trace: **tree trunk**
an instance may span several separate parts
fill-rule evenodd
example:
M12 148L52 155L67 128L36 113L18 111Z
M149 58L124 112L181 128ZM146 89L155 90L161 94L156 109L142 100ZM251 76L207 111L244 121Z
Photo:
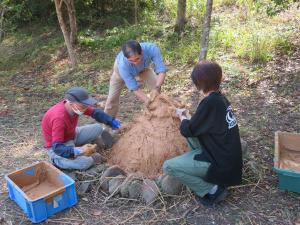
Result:
M185 23L186 23L186 0L178 0L177 17L174 31L178 33L179 35L183 31Z
M138 2L139 1L135 0L135 25L137 25L138 21Z
M7 10L7 8L3 5L2 7L0 4L0 43L1 43L4 37L4 29L3 27L4 15Z
M201 51L199 57L199 61L205 60L206 58L208 49L209 41L210 26L212 10L213 0L207 0L206 5L206 9L204 21L202 38L201 45Z
M64 38L67 48L69 56L71 63L72 68L76 67L77 66L77 62L75 54L75 52L71 43L70 36L70 35L67 29L66 24L63 18L62 9L62 5L64 2L64 0L55 0L55 6L58 19L60 25Z
M77 28L76 17L76 13L75 9L74 0L67 0L66 2L68 3L67 6L68 15L70 24L70 41L72 45L72 46L76 46L74 45L77 44Z

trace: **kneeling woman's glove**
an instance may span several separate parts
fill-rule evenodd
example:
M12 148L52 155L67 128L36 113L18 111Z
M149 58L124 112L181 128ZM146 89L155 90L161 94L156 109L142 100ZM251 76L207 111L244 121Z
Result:
M176 108L176 114L182 122L183 119L190 119L191 117L188 110L184 108L180 109L181 108Z

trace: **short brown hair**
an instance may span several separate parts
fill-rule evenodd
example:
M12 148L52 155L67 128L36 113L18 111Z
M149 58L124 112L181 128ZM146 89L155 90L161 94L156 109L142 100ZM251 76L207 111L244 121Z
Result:
M191 75L191 78L198 90L202 90L205 94L206 93L210 91L214 91L219 90L221 81L222 79L222 70L220 66L217 63L209 61L200 61L194 68Z

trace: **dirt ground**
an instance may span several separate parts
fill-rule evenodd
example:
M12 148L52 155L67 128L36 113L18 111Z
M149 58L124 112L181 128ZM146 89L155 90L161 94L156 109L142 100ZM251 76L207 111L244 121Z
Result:
M276 59L265 66L258 75L259 79L254 81L247 78L247 68L242 68L245 76L238 78L232 74L227 74L223 87L223 91L231 101L239 123L242 138L248 142L248 153L245 159L243 185L231 189L231 195L221 204L212 208L207 208L197 205L192 195L187 190L179 196L161 196L154 204L147 206L139 201L117 198L110 198L94 185L91 191L79 199L78 204L74 207L56 215L47 220L44 224L252 224L296 224L300 224L300 195L278 190L276 174L272 171L274 146L274 132L278 130L294 132L300 132L300 52L296 52L291 56L287 58ZM41 160L47 159L45 151L42 147L42 141L40 127L41 118L47 109L61 99L61 91L49 88L49 78L55 75L49 71L50 65L40 66L8 76L0 76L0 177L0 224L30 224L30 222L18 207L8 198L4 178L6 174ZM141 110L140 104L131 93L124 92L121 102L120 120L126 123L132 120L133 114ZM195 109L201 97L192 93L189 87L166 88L168 94L188 105L191 109ZM191 67L170 68L168 79L176 81L177 77L183 76L187 81ZM92 79L100 74L96 71L91 71L86 79ZM97 100L105 100L105 95L96 95ZM101 76L109 76L110 71L105 71ZM94 121L85 119L81 123L88 121L90 123ZM57 82L64 83L64 78Z

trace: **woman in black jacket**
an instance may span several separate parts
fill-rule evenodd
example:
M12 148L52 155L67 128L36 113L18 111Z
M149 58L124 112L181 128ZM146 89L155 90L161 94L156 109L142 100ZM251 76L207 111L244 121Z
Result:
M202 204L211 205L224 199L227 195L227 187L240 184L242 179L242 156L239 130L236 119L233 113L230 103L220 91L220 84L222 80L222 68L216 63L207 61L198 63L193 70L191 76L193 82L199 91L202 91L205 97L200 103L194 115L189 119L184 109L176 109L176 113L181 120L180 132L187 139L190 150L184 154L169 160L165 161L163 168L165 173L179 179L182 183L186 185L196 194L197 198Z

